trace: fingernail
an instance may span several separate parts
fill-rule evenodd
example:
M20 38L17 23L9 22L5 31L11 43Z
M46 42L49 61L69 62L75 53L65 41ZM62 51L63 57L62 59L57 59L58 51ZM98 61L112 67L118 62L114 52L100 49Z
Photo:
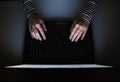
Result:
M74 41L77 42L77 40Z
M73 42L75 40L72 39L71 41Z
M71 39L71 37L68 38Z
M43 31L48 31L46 29Z
M39 38L40 41L43 41L41 40L43 39Z
M71 36L68 38L71 39Z
M46 37L44 37L44 40L46 40Z

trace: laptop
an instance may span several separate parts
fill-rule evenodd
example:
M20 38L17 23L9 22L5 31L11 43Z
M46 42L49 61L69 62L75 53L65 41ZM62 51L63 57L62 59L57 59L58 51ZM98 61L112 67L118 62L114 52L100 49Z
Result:
M19 1L12 1L10 2L0 2L0 3L2 7L1 9L7 9L12 11L8 13L8 11L3 10L2 14L0 14L2 21L1 29L2 29L0 36L3 38L1 38L0 47L0 54L2 54L2 61L6 68L109 68L113 67L109 64L102 63L98 63L98 61L99 59L100 60L94 52L94 46L93 42L94 37L90 36L90 38L88 38L89 33L90 34L92 35L92 29L89 29L89 31L86 37L83 42L83 43L80 40L78 43L72 43L69 39L68 34L69 36L69 29L72 23L72 21L70 20L64 21L48 20L50 21L45 20L45 22L48 28L49 32L47 33L46 34L48 38L47 37L48 40L40 42L34 39L32 41L28 31L26 30L27 28L25 21L25 16ZM84 44L85 41L87 43L88 49L84 48L84 47L82 44ZM6 33L5 36L1 36L5 33ZM38 44L42 46L42 48L39 46L38 45ZM79 46L83 47L81 48L77 47ZM3 55L7 56L7 58L3 56ZM67 49L65 48L69 48L72 50ZM61 34L59 36L59 33L63 33ZM63 45L61 46L60 44L65 44ZM27 52L30 50L31 50L31 52ZM33 46L36 45L37 45L37 47ZM73 47L75 48L77 49L73 49ZM81 50L81 52L78 51ZM53 42L56 41L58 42ZM27 43L25 42L28 42L28 44ZM58 43L61 42L63 43ZM28 46L29 43L30 45ZM69 47L71 47L72 45L72 48ZM56 46L56 51L55 49ZM62 49L61 51L59 50ZM40 52L41 49L41 54ZM98 58L98 60L97 59L95 58ZM5 60L8 59L7 61Z

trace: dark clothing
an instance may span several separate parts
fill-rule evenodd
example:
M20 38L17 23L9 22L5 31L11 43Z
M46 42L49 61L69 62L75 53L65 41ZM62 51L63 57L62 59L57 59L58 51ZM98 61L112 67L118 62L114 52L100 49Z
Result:
M72 11L73 13L72 8L74 9L73 5L74 6L76 6L72 4L75 4L72 2L77 2L78 1L79 2L81 0L72 0L74 1L68 0L57 0L59 1L56 0L49 0L49 2L51 1L51 3L47 3L48 5L46 5L47 8L49 8L48 6L49 4L54 3L52 4L56 3L59 4L55 6L57 7L53 7L53 10L49 11L51 12L47 11L48 14L47 15L51 14L52 12L52 14L55 13L54 11L56 10L56 13L59 14L62 12L65 12L67 10L69 10L68 14L69 12L71 15ZM82 18L89 22L90 24L90 20L91 21L93 17L93 13L95 12L97 5L97 4L99 0L87 0L86 5L83 6L86 6L82 9L81 10L79 14L80 15L76 17L78 18ZM34 2L36 1L33 0L23 0L23 6L27 17L28 17L33 13L38 13L38 10L36 10ZM62 9L58 10L57 9L59 5ZM42 0L38 1L40 2L41 1L44 2ZM63 9L64 11L59 11ZM71 11L70 13L70 9L71 7ZM45 0L44 1L45 4L45 1L48 2ZM51 7L53 5L49 6ZM65 8L64 8L62 7L67 7ZM66 6L67 4L68 6ZM68 7L70 8L66 8Z

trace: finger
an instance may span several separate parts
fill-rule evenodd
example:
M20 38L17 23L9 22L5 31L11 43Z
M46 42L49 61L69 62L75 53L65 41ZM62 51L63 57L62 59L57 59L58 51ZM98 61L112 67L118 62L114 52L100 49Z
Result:
M35 35L37 36L38 40L42 41L42 38L40 36L38 32L36 32Z
M78 29L73 36L71 40L73 42L78 35L81 31L81 29Z
M75 21L74 21L71 27L70 31L71 33L75 24Z
M34 32L30 32L31 35L34 40L35 36Z
M30 27L31 35L33 35L34 38L38 40L38 38L35 33L38 32L35 28L35 25L30 26L32 27L31 29ZM32 29L33 27L35 29Z
M79 26L80 25L76 24L71 33L69 39L73 39L72 38L75 32L79 27Z
M77 42L81 36L83 32L81 31L78 35L76 39L75 38L75 42Z
M34 32L35 31L31 29L35 27L30 25L29 26L29 31L33 39L36 38L34 39L38 39Z
M41 21L39 21L42 26L44 31L47 31L46 26L44 22L40 20Z
M39 25L41 24L36 24L36 29L37 27L42 36L45 41L46 39L46 37L44 32L41 26Z
M82 38L81 36L81 40L83 40L87 32L87 31L86 29L83 33Z
M33 34L34 38L38 40L38 38L35 33L36 32L31 33Z

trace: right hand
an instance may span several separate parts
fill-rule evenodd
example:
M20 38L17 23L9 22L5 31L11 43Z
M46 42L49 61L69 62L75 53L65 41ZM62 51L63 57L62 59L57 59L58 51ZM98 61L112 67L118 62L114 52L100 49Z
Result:
M42 19L41 21L40 15L38 13L35 13L31 14L31 15L28 19L28 24L30 33L32 37L33 38L34 38L41 41L44 40L46 40L45 31L47 31L46 27L43 21Z

